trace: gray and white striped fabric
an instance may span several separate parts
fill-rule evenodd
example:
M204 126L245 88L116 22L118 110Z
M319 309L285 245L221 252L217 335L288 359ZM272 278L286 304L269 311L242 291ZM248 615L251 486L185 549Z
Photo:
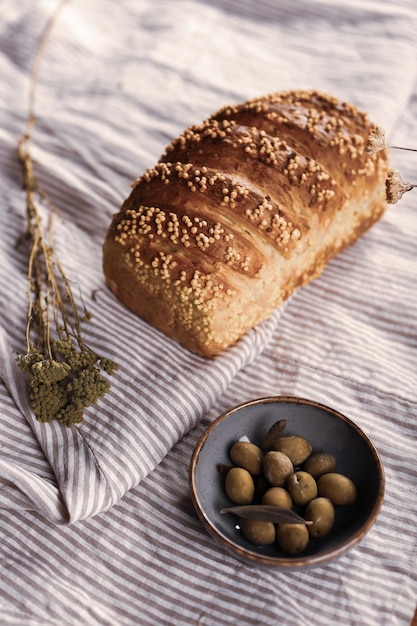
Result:
M18 136L24 132L28 106L29 76L37 46L48 19L58 4L55 0L2 0L0 32L0 527L0 621L1 625L110 626L310 624L407 625L414 613L417 597L416 417L417 349L417 196L410 192L364 237L330 264L321 278L293 296L290 302L228 351L210 362L190 354L126 311L105 288L101 268L101 246L112 215L129 192L130 183L157 160L171 138L225 104L288 88L317 88L359 105L386 128L392 143L417 146L417 7L414 0L351 0L251 1L233 0L119 0L68 0L60 13L42 60L36 103L37 116L33 147L38 175L61 213L55 228L57 250L69 277L78 285L94 317L83 329L89 346L120 363L109 394L88 412L84 424L72 429L37 422L31 413L24 381L14 359L24 348L26 309L26 254L17 243L24 227L25 206L16 154ZM304 396L346 413L371 436L383 459L387 480L385 504L375 526L357 548L330 565L286 575L243 565L214 544L197 519L188 494L188 464L199 435L217 415L236 404L257 397L281 394ZM415 155L395 152L391 157L406 179L417 181Z

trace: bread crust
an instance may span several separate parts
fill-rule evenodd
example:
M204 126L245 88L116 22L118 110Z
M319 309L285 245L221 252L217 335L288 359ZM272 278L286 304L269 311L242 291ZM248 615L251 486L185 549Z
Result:
M386 153L366 154L364 150L372 125L365 113L328 95L313 91L290 91L254 99L239 105L225 107L199 125L192 126L170 144L155 167L149 169L134 182L131 193L111 222L103 247L103 270L108 285L122 303L153 326L195 353L211 358L233 344L250 329L267 318L298 288L320 275L330 259L352 243L380 218L386 208L385 191L387 160Z

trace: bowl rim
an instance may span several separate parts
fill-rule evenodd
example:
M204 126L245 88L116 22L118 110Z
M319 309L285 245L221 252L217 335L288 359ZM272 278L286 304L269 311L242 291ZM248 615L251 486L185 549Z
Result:
M229 409L214 419L201 435L193 451L189 466L189 487L193 504L199 518L208 533L229 551L242 560L260 566L273 566L288 569L311 567L325 563L341 556L359 543L375 523L383 504L385 488L385 473L381 458L375 446L367 434L352 420L336 410L316 401L300 397L288 395L280 395L278 396L267 396L246 401ZM245 548L224 535L211 521L205 512L197 490L196 481L196 475L198 459L208 438L219 424L235 413L250 406L270 403L288 403L312 406L331 414L345 422L357 432L367 445L375 462L378 478L378 490L373 507L366 521L353 535L336 546L319 554L303 556L298 555L285 557L264 555L250 549Z

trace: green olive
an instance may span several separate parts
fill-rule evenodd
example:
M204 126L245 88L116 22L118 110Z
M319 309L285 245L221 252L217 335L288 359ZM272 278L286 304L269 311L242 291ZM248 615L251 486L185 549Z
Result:
M319 495L330 499L334 505L338 506L345 505L350 505L356 501L357 493L356 487L352 480L343 474L337 473L328 473L321 476L318 480L318 491Z
M324 537L329 534L329 533L333 527L335 518L335 512L334 507L330 499L322 497L318 497L309 502L306 508L304 515L304 519L314 522L308 526L308 531L311 537L317 538Z
M277 451L270 451L264 456L263 469L264 475L266 479L271 486L280 486L284 485L288 478L293 472L293 465L288 456L281 452Z
M308 440L300 436L291 435L280 437L277 441L274 448L276 450L282 452L288 456L294 465L299 465L305 461L311 454L312 450L312 446Z
M307 548L309 541L309 533L306 525L302 524L285 523L283 524L277 524L276 532L278 544L283 551L289 554L294 555L300 553Z
M270 505L277 506L290 510L292 507L292 500L287 490L282 487L270 487L264 494L262 500L262 504L266 505Z
M228 472L225 479L225 487L226 493L230 500L236 504L250 504L252 501L254 496L255 488L253 479L250 473L245 469L237 467L233 467Z
M239 518L239 524L241 531L247 540L256 545L268 545L274 543L276 538L276 534L275 525L271 522L266 522L249 519Z
M264 456L262 450L255 444L248 442L239 441L234 443L230 452L230 457L236 466L246 469L251 475L260 475L262 471L263 457Z
M287 482L286 487L294 503L301 506L306 505L317 496L318 491L315 479L308 473L304 471L298 471L289 477Z
M322 475L326 473L333 472L336 465L336 459L334 455L330 453L324 452L319 452L311 455L306 461L304 465L304 470L311 474L314 478L318 478Z

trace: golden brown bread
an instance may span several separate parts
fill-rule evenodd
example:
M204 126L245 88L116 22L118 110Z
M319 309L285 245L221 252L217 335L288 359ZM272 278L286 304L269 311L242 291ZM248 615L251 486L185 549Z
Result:
M170 144L156 166L147 170L134 184L130 195L112 220L103 248L103 269L108 285L122 303L152 325L190 350L204 356L213 356L232 344L256 324L270 316L295 290L320 274L330 259L351 244L381 216L385 208L385 182L387 167L385 151L371 155L363 152L372 126L365 113L328 95L307 91L294 91L271 95L222 109L198 126L192 126Z

